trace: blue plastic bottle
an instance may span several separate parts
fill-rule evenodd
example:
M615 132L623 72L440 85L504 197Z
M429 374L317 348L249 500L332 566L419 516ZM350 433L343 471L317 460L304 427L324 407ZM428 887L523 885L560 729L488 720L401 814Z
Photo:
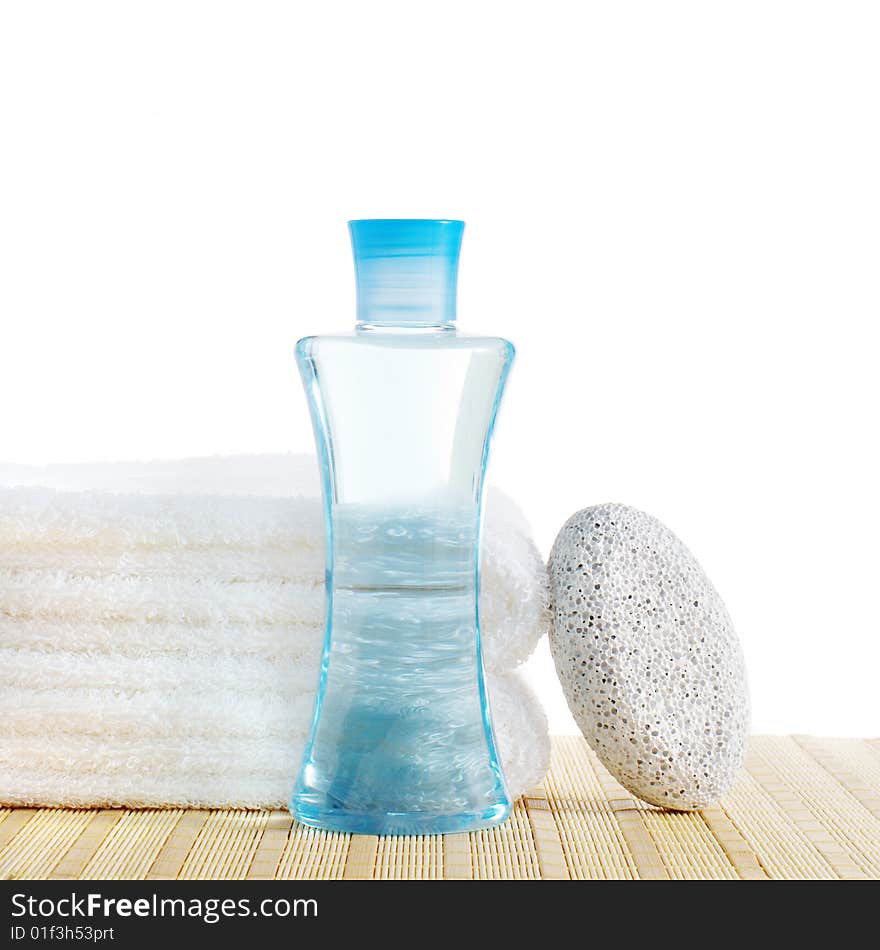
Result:
M494 741L482 670L478 611L481 498L490 437L514 350L504 339L460 336L454 325L459 248L464 224L460 221L405 219L350 221L357 281L358 323L354 334L303 338L295 350L310 406L321 468L325 516L327 626L312 728L290 806L295 818L308 825L338 831L374 834L424 834L462 832L497 824L508 816L510 804Z

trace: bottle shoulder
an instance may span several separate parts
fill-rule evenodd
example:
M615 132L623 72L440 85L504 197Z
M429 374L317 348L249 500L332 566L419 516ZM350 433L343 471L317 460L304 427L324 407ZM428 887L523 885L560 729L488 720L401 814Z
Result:
M391 333L360 333L356 331L342 334L316 335L303 337L296 344L297 356L314 356L321 352L365 350L418 350L455 351L468 350L498 353L509 360L515 355L514 345L505 338L454 333L431 334Z

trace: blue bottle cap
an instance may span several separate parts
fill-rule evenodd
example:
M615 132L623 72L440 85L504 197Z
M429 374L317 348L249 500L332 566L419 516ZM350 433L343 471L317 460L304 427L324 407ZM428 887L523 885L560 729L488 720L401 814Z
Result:
M356 274L359 322L380 326L435 326L449 324L455 320L458 261L464 221L439 219L362 219L349 222Z

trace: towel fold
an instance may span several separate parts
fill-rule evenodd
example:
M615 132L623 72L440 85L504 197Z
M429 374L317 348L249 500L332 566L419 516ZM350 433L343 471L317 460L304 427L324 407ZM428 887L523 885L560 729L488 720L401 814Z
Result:
M70 691L4 691L0 707L0 798L9 805L55 804L89 806L285 807L305 741L314 694L252 693L240 696L229 690L208 691L194 696L183 689L122 694L100 689ZM547 725L542 709L517 673L490 675L488 681L499 751L510 788L516 796L540 782L548 763ZM58 716L59 705L66 707L71 715Z
M323 631L323 526L310 459L291 455L122 465L31 468L0 466L0 800L9 804L279 806L286 802L310 721ZM542 561L518 509L500 493L490 493L482 551L481 623L491 705L500 752L512 791L518 795L541 780L549 754L546 721L538 703L512 670L530 654L547 625L547 588Z

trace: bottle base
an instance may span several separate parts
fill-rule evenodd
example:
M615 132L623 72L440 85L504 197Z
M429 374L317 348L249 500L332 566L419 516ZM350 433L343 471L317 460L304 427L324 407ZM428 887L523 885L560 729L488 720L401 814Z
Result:
M333 832L386 836L408 836L464 833L493 827L505 821L510 816L511 806L507 801L499 802L483 812L446 815L429 814L417 812L400 812L360 814L339 810L318 809L294 800L290 804L289 809L295 820L307 826Z

